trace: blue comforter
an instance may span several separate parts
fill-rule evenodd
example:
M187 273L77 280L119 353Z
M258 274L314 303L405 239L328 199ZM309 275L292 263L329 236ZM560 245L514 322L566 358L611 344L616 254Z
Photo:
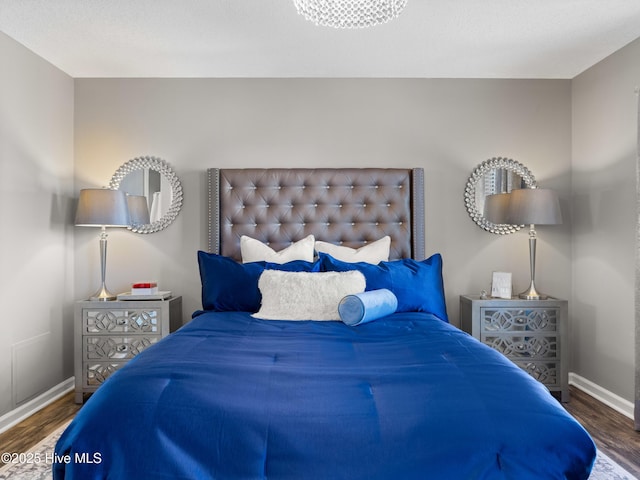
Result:
M336 322L258 321L245 312L205 313L138 356L112 376L88 401L57 443L56 456L69 455L68 460L54 465L54 479L322 479L448 479L587 479L595 456L595 446L587 433L540 384L499 354L449 324L425 313L400 313L355 328Z

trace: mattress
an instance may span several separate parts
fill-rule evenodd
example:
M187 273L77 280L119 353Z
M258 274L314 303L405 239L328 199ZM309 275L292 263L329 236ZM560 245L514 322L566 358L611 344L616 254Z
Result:
M339 322L259 320L244 312L201 312L190 323L142 353L115 374L89 399L56 444L56 459L68 454L69 461L54 464L54 479L372 479L587 479L595 457L595 445L585 430L542 385L497 352L431 314L414 312L397 313L353 328Z

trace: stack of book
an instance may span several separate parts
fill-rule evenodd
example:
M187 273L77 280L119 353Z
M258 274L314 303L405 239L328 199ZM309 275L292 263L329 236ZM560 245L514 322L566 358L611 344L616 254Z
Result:
M118 300L164 300L171 297L171 291L162 291L158 289L157 282L137 282L132 284L130 292L126 292L118 295Z
M131 295L152 295L158 293L158 289L157 282L140 282L132 284L131 291Z

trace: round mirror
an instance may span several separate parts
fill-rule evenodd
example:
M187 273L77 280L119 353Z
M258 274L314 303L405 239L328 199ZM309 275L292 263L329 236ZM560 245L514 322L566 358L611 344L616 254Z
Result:
M533 174L522 164L511 159L500 157L494 157L483 162L473 171L467 182L465 190L465 205L470 216L475 223L486 231L497 234L508 234L518 231L522 226L503 223L496 219L501 216L493 212L486 211L501 207L503 203L504 194L508 193L517 188L534 188L536 184Z
M115 172L110 181L109 188L122 190L129 195L132 217L140 219L145 223L138 223L134 220L131 230L138 233L151 233L159 231L167 227L177 217L182 205L182 189L180 181L169 164L160 158L149 156L133 158L124 164Z

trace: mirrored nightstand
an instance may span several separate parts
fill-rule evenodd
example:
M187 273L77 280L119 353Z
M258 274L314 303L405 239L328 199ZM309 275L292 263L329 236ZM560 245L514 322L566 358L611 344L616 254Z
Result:
M163 300L111 301L80 301L76 303L75 314L75 359L74 363L75 383L75 403L83 403L85 393L95 392L109 376L124 365L129 360L142 351L182 326L182 297L178 296Z
M482 299L476 295L462 295L460 299L460 328L485 344L500 352L535 378L547 386L550 391L560 392L562 402L569 402L568 379L568 348L566 340L568 306L566 300L551 298L544 300L502 299L494 298Z

